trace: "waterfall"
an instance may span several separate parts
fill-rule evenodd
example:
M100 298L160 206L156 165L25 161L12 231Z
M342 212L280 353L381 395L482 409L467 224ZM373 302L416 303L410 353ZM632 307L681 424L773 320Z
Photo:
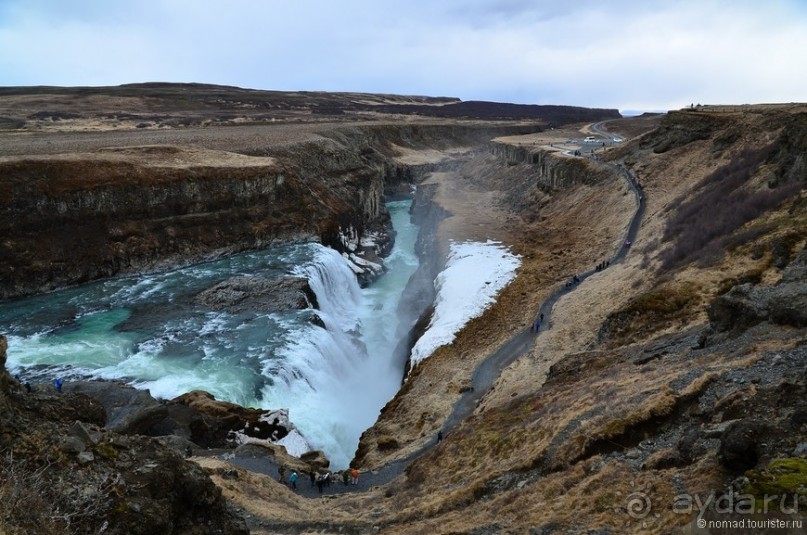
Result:
M170 399L195 389L208 391L218 399L252 407L289 410L289 417L314 448L323 450L336 469L348 466L362 432L374 423L382 406L398 391L402 370L391 362L398 319L395 313L401 292L417 263L414 251L416 228L409 220L407 202L390 209L399 236L387 263L389 271L369 288L360 288L355 275L340 254L319 244L289 244L160 273L110 279L13 302L0 303L0 325L4 325L10 342L8 368L33 384L51 385L55 376L70 380L95 378L121 380L150 392L157 398ZM199 305L194 296L233 276L282 277L291 273L306 277L318 300L319 310L265 311L259 305L244 311L219 310ZM322 320L312 323L314 313Z
M295 274L305 276L317 297L321 318L329 329L336 329L344 332L357 331L360 326L356 312L362 305L363 300L357 278L340 254L334 250L323 246L317 246L313 261L309 264L295 268Z

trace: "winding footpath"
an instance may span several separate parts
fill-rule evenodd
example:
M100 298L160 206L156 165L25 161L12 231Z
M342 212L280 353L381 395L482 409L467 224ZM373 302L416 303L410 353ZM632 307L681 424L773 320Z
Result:
M479 364L472 374L471 389L463 393L442 426L441 433L446 435L472 414L478 403L489 391L503 369L525 354L541 331L551 328L551 313L556 302L563 296L573 291L587 278L599 271L594 268L578 275L578 282L566 285L553 292L540 307L535 318L544 317L537 333L530 327L524 328L500 348ZM323 495L328 495L367 490L387 483L402 473L411 462L434 446L437 441L436 437L421 448L403 459L391 462L378 469L360 475L358 485L344 485L340 479L324 489ZM645 207L644 195L636 179L629 170L617 164L603 164L612 168L626 180L636 199L636 208L621 245L614 255L607 260L611 266L625 258L638 232ZM252 471L278 478L278 466L270 459L240 457L229 454L222 457L230 462ZM307 475L301 474L295 492L311 498L322 496L316 486L310 483ZM597 123L598 134L611 136L601 130L602 123Z

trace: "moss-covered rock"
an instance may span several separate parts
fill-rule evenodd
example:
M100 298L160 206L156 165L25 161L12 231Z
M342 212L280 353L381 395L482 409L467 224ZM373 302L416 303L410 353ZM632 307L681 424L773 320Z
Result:
M807 459L801 458L783 458L772 461L764 471L750 470L745 474L749 481L743 490L759 499L764 496L801 495L807 494Z

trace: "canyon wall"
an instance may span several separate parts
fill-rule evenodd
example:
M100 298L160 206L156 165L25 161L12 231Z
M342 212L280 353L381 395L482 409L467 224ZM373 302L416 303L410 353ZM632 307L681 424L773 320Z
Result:
M432 148L437 149L485 142L495 136L536 130L537 126L376 125L333 128L307 142L271 145L246 155L171 146L130 147L77 154L0 158L0 291L0 299L19 297L119 274L159 269L284 242L316 240L338 249L344 249L344 233L358 238L389 225L383 199L385 188L415 179L432 167L402 165L394 159L402 148Z
M353 219L360 221L378 216L378 203L362 201L355 192L374 190L365 186L374 179L370 169L358 171L355 166L334 162L328 177L312 182L296 168L266 159L266 164L245 167L210 164L173 167L152 161L155 155L143 153L126 160L106 159L91 154L78 159L55 157L0 163L5 192L0 199L0 270L4 273L0 297L7 298L50 290L57 287L132 271L153 269L245 249L262 247L280 241L315 239L335 233L333 229Z
M581 157L569 156L557 151L548 151L542 148L516 145L492 140L488 145L490 152L508 165L527 164L533 167L528 171L540 188L547 189L560 189L575 183L585 183L589 184L600 179L602 175L593 165L591 160Z

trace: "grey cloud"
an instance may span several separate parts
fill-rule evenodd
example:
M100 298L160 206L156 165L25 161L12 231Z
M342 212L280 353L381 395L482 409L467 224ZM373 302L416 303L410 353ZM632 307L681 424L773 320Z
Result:
M357 0L336 3L329 0L232 0L167 0L115 1L3 0L0 4L0 85L98 85L153 80L201 81L268 89L365 91L452 96L470 99L617 107L662 107L688 104L691 100L760 102L803 99L807 78L802 58L781 51L807 48L807 13L797 0L775 0L763 6L748 0L706 3L687 0L662 4L635 0L580 0L576 2L512 0L425 1Z

